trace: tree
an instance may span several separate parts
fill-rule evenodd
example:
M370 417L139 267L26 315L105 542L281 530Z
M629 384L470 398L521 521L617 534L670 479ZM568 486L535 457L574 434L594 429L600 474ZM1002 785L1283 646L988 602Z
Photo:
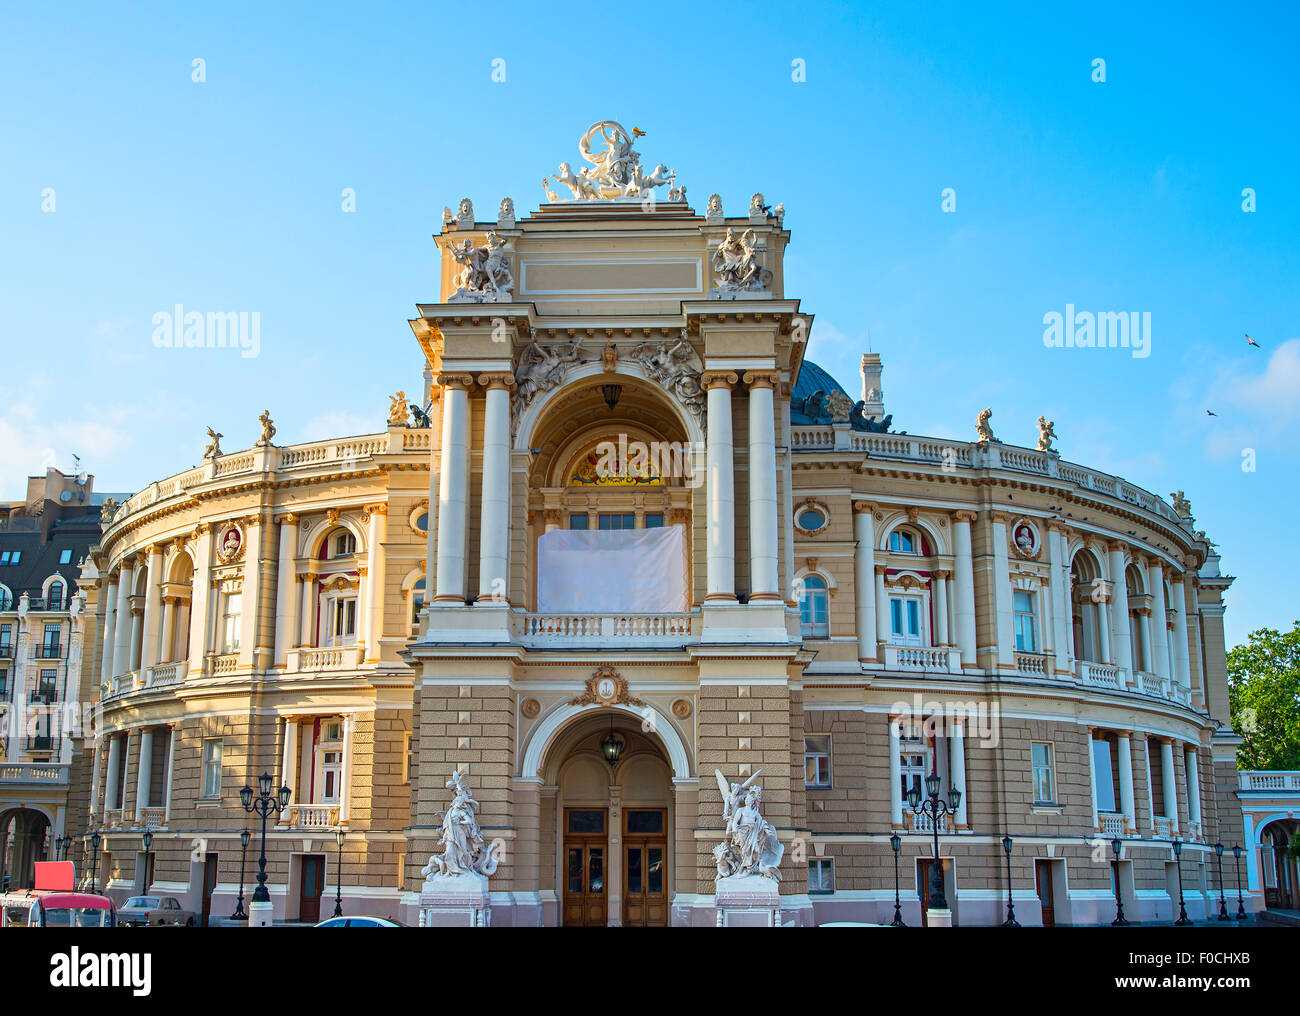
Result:
M1235 646L1227 655L1228 688L1232 728L1244 740L1238 753L1238 768L1266 770L1300 770L1300 621L1296 621L1292 630L1284 634L1268 627L1251 632L1246 644Z

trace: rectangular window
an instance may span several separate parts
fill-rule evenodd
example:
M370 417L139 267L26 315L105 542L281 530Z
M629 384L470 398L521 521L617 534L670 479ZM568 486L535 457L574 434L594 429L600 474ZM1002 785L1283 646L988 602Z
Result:
M333 600L329 608L327 638L326 645L348 645L356 642L357 597L342 597Z
M812 788L828 788L831 784L830 757L830 737L826 735L805 737L805 786Z
M834 866L832 858L813 858L808 861L809 893L834 893Z
M240 644L240 617L242 606L242 593L230 593L225 596L222 629L222 640L223 652L227 654L238 652Z
M924 792L924 777L930 773L929 747L921 737L900 736L900 787L902 799L906 802L908 791L914 788Z
M1055 803L1053 759L1053 746L1049 743L1034 742L1031 746L1032 767L1035 803Z
M1017 590L1013 595L1015 646L1018 651L1029 652L1037 652L1034 594Z
M61 564L70 564L72 557L72 549L64 549L60 551L59 562Z
M10 562L10 551L2 551L0 554L0 565L8 565Z
M321 755L321 769L319 785L321 789L321 798L320 803L334 804L339 802L341 790L342 751L323 751Z
M587 514L583 513L575 513L570 515L569 522L569 530L585 530L589 529L589 518Z
M1110 742L1103 740L1094 740L1092 743L1094 774L1098 810L1102 812L1116 812L1116 806L1112 772Z
M911 597L892 597L890 601L891 633L892 642L909 644L920 644L922 631L921 624L921 604L918 599Z
M3 623L0 627L0 656L7 656L12 650L12 625ZM0 596L4 595L0 592Z
M55 700L57 688L57 670L51 669L44 669L40 671L37 691L41 701L49 704Z
M0 701L8 701L10 686L7 668L0 668Z
M223 747L222 739L206 739L203 744L203 784L202 797L207 798L219 798L221 789L221 782Z
M635 528L635 513L599 513L598 518L598 529L603 530L626 530Z
M21 558L21 551L15 549L11 554L10 559L8 563L12 565L19 565Z
M662 528L664 524L664 515L661 513L647 513L645 516L645 528Z

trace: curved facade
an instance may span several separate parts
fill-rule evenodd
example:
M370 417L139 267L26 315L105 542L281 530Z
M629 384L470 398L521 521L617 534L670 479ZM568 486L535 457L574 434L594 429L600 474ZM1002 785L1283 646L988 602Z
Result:
M215 916L230 914L239 888L240 787L264 771L292 788L292 803L268 833L269 882L279 919L312 919L334 895L335 831L341 828L344 911L387 913L411 921L454 768L467 770L485 837L499 840L504 862L490 880L493 924L713 924L714 846L723 832L715 769L733 781L762 770L763 808L786 847L781 884L783 920L806 924L893 917L896 832L904 920L922 922L933 826L910 811L905 791L932 774L963 795L940 829L944 874L956 924L999 923L1005 912L1009 834L1012 890L1021 923L1109 923L1117 884L1130 919L1168 919L1177 906L1171 839L1182 840L1182 882L1194 917L1216 889L1211 844L1243 836L1226 695L1219 560L1190 517L1133 484L1035 449L889 433L878 356L863 357L863 400L856 406L807 360L811 318L783 288L787 229L762 209L742 218L615 201L544 204L532 217L446 224L441 302L421 305L411 325L426 360L427 426L408 426L403 406L373 435L216 455L131 497L109 517L86 579L106 725L95 743L90 821L106 831L104 867L122 894L147 883ZM460 302L452 243L481 242L492 228L506 240L514 292L492 304ZM718 299L709 257L728 229L754 231L770 280L746 299Z

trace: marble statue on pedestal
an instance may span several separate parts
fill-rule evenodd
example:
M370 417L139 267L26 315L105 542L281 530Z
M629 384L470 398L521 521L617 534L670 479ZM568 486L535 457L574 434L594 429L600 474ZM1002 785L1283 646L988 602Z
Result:
M453 799L443 817L440 840L444 849L442 855L432 855L422 872L430 882L440 875L472 875L489 876L496 871L499 861L496 852L497 844L486 845L477 822L476 811L478 805L458 770L453 772L445 787L454 790Z
M489 231L484 246L475 246L472 240L466 239L460 245L452 244L448 247L448 254L463 267L456 279L456 290L447 302L512 302L514 279L509 265L510 243L494 231Z
M719 879L754 876L779 881L779 868L785 849L778 839L775 828L761 816L761 787L754 782L761 773L761 768L741 784L729 783L719 769L714 771L723 800L723 818L726 823L726 839L713 850Z

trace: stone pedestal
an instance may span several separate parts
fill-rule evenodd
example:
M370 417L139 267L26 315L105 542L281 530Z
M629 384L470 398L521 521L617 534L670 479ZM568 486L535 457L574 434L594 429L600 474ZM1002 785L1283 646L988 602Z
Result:
M487 876L470 873L451 875L432 875L423 885L419 895L419 927L487 927L490 923L490 901Z
M942 927L951 928L953 925L953 917L951 909L929 908L926 914L927 922L927 926L931 928Z
M260 902L255 900L248 903L248 927L271 927L273 922L273 903L269 901Z
M780 927L780 898L777 880L760 875L720 877L716 882L715 899L718 927Z

